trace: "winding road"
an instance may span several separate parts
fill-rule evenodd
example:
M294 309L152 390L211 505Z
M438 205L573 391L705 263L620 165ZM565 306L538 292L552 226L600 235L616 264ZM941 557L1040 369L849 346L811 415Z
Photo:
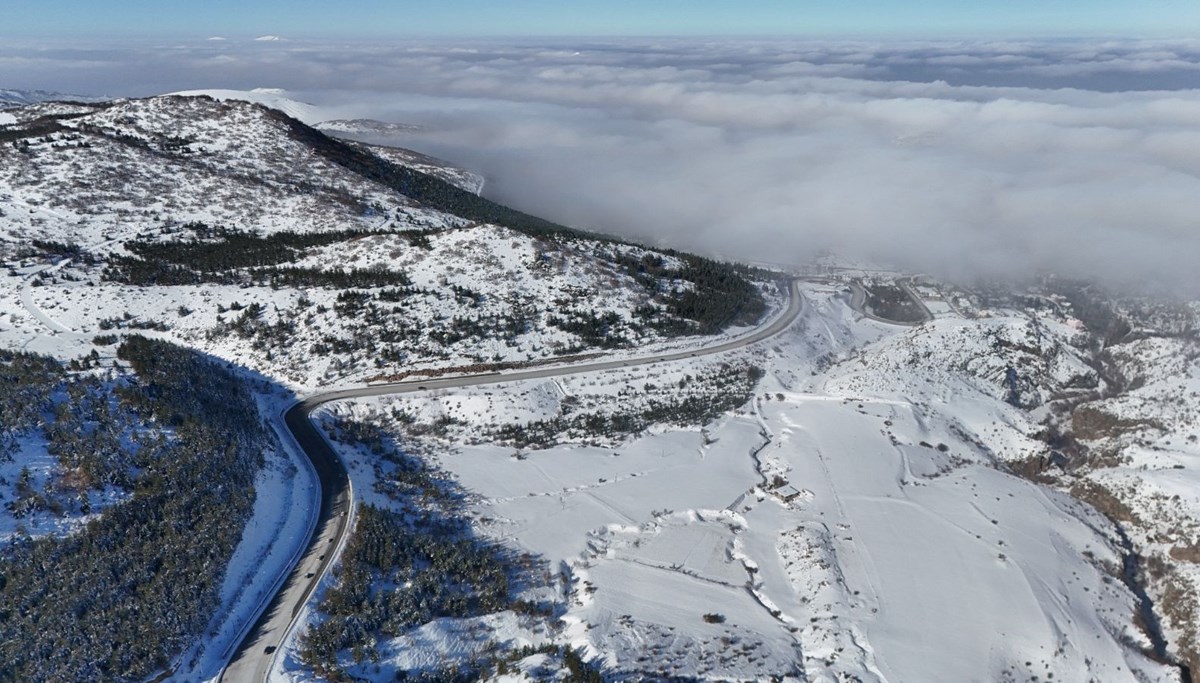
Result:
M865 317L883 323L913 327L921 325L935 318L921 297L911 288L913 277L896 279L897 286L920 308L922 319L917 321L904 321L887 318L876 314L866 305L867 293L860 280L852 280L849 284L851 291L850 307Z
M634 358L554 366L512 372L469 375L364 386L327 392L296 401L283 415L286 427L311 463L320 482L320 508L306 548L279 588L238 645L218 680L237 682L266 680L283 643L296 624L304 606L337 556L353 525L354 507L352 486L344 465L311 418L313 411L328 402L365 397L409 393L547 378L674 361L716 354L746 347L777 335L793 323L803 309L803 300L796 278L788 284L788 307L770 321L747 335L709 346Z

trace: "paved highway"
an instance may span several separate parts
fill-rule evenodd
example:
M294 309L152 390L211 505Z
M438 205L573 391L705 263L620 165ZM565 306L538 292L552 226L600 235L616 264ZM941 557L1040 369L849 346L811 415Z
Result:
M902 278L895 281L897 284L922 311L922 320L916 321L903 321L882 317L869 310L866 306L866 291L859 280L850 281L851 295L850 307L865 317L888 324L908 326L919 326L935 318L922 299L911 287L912 278Z
M323 435L310 419L311 412L325 402L319 395L290 406L284 416L285 426L310 461L319 481L321 494L319 511L308 544L300 558L250 630L239 644L232 659L222 672L219 680L236 683L266 680L276 652L343 542L353 517L353 490L345 468Z
M322 404L340 400L546 378L673 361L715 354L746 347L779 334L797 318L804 304L796 279L789 282L787 308L768 323L748 335L710 346L637 358L546 367L519 371L415 380L330 391L298 401L285 412L285 425L313 465L321 485L320 510L309 543L302 556L261 615L237 647L229 664L223 670L218 680L236 682L266 680L277 652L294 625L301 610L344 543L354 517L353 492L345 467L323 435L310 419L311 413Z

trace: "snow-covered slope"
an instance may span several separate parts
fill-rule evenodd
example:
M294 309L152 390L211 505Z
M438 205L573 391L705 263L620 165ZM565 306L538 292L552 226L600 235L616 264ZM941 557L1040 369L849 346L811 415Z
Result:
M97 98L40 90L22 90L0 89L0 109L8 108L49 101L93 101Z
M391 375L425 367L537 361L605 346L630 348L699 329L679 316L702 316L708 304L689 301L712 265L663 256L643 249L579 235L477 198L480 178L410 152L333 140L274 109L246 102L237 98L177 95L90 105L39 105L13 110L19 122L0 130L14 140L0 149L0 254L10 266L0 301L0 339L70 355L89 353L95 336L127 328L150 328L302 386ZM274 92L256 91L261 100L277 104Z
M1169 646L1184 655L1195 671L1200 665L1200 415L1200 343L1194 335L1139 338L1106 349L1112 368L1121 373L1123 390L1083 403L1071 412L1064 429L1081 446L1071 469L1048 472L1064 487L1100 507L1126 529L1140 555L1149 591L1160 608L1159 614Z
M576 647L616 679L953 681L1180 681L1178 668L1156 661L1154 638L1141 628L1142 598L1124 582L1128 550L1108 513L1023 473L1020 464L1047 456L1045 403L1099 382L1070 316L1012 309L978 309L970 320L949 310L922 327L893 326L861 317L847 307L849 299L838 282L805 285L806 308L800 324L760 348L711 359L521 383L337 404L331 414L380 425L467 490L476 531L540 557L560 585L563 623L540 631L527 617L504 612L481 619L443 619L378 643L379 663L356 663L347 651L340 660L349 674L382 682L401 672L489 661L488 642ZM704 383L739 362L764 369L750 402L699 428L681 428L667 418L644 424L622 418L667 395L680 402L713 389ZM359 491L387 491L388 472L368 447L343 446ZM556 665L518 651L508 667L531 679ZM363 495L374 506L395 504L382 494ZM299 681L306 670L292 659L287 672Z
M288 97L285 90L273 88L257 88L252 90L206 89L181 91L170 94L187 97L209 97L222 102L231 101L248 102L262 105L285 113L307 124L312 125L324 120L327 116L321 110L313 105Z
M286 90L270 88L259 88L251 90L214 89L183 91L172 94L191 97L206 96L223 102L236 101L258 104L283 112L330 135L355 140L371 141L386 138L392 139L414 130L415 126L367 119L350 119L334 118L335 112L290 98ZM455 167L444 161L406 149L372 144L370 148L373 153L396 163L433 175L476 194L482 190L484 178L469 171Z

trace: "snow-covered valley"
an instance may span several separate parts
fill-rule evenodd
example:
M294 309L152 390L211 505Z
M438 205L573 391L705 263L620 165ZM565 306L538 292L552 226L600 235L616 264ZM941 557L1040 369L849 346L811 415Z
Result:
M921 329L887 325L857 316L841 286L808 284L803 319L774 341L711 360L333 405L333 414L383 425L467 490L476 531L539 556L556 576L563 606L556 625L539 637L501 621L477 626L476 641L463 641L448 621L420 642L463 665L498 641L517 647L547 639L585 650L617 678L860 680L1180 680L1179 668L1156 661L1155 645L1140 625L1141 597L1127 585L1121 532L1100 511L1070 495L1073 480L1111 477L1113 472L1074 467L1059 480L1024 476L1022 465L1048 453L1037 419L1009 402L1006 367L1020 368L1028 392L1056 393L1095 374L1066 341L1078 331L1066 320L995 309L974 321L949 312ZM548 448L480 442L500 424L538 425L569 411L603 415L659 387L713 375L720 365L745 359L766 370L749 403L697 431L662 424L621 438L560 432ZM405 637L380 643L381 660L347 669L373 680L390 680L397 670L426 669L430 661L412 656ZM361 490L377 489L367 453L348 455ZM420 426L441 417L455 423L433 438ZM1196 516L1196 508L1176 504L1172 524ZM1043 334L1040 351L1011 342ZM522 671L536 671L540 655L530 655ZM1173 603L1150 585L1159 605Z
M230 448L183 431L198 415L172 368L155 367L146 344L239 387L245 443L262 444L263 463L245 457L211 492L240 527L220 526L224 554L171 644L101 678L214 679L307 542L319 485L279 416L296 398L341 388L484 374L488 383L332 402L314 414L348 469L358 515L332 572L325 575L271 664L277 679L458 680L613 680L1181 681L1200 660L1200 383L1196 303L1169 305L1049 280L1005 289L961 287L915 275L846 266L834 259L775 273L578 233L480 199L481 177L416 153L327 138L300 121L347 136L391 123L339 120L266 90L220 91L109 103L36 103L0 112L0 351L14 388L0 416L0 561L22 568L58 543L89 542L100 523L179 484L147 457L165 444L219 454ZM802 313L775 337L711 355L697 353L766 324L787 305L776 280L799 275ZM698 357L579 373L571 364L665 353ZM63 444L113 468L100 482ZM503 382L503 374L529 368L557 368L551 377ZM104 433L106 401L125 431ZM169 565L148 555L120 571ZM165 385L178 405L158 406Z

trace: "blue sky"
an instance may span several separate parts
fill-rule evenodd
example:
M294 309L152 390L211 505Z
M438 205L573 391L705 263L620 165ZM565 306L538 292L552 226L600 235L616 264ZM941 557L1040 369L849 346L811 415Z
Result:
M1026 35L1050 36L1093 35L1195 36L1200 30L1200 3L1195 0L553 0L441 0L437 1L371 0L336 2L328 0L154 0L56 0L44 4L23 0L0 0L1 36L76 36L127 34L180 36L277 34L295 36L381 37L386 36L711 35L891 35L911 37Z

